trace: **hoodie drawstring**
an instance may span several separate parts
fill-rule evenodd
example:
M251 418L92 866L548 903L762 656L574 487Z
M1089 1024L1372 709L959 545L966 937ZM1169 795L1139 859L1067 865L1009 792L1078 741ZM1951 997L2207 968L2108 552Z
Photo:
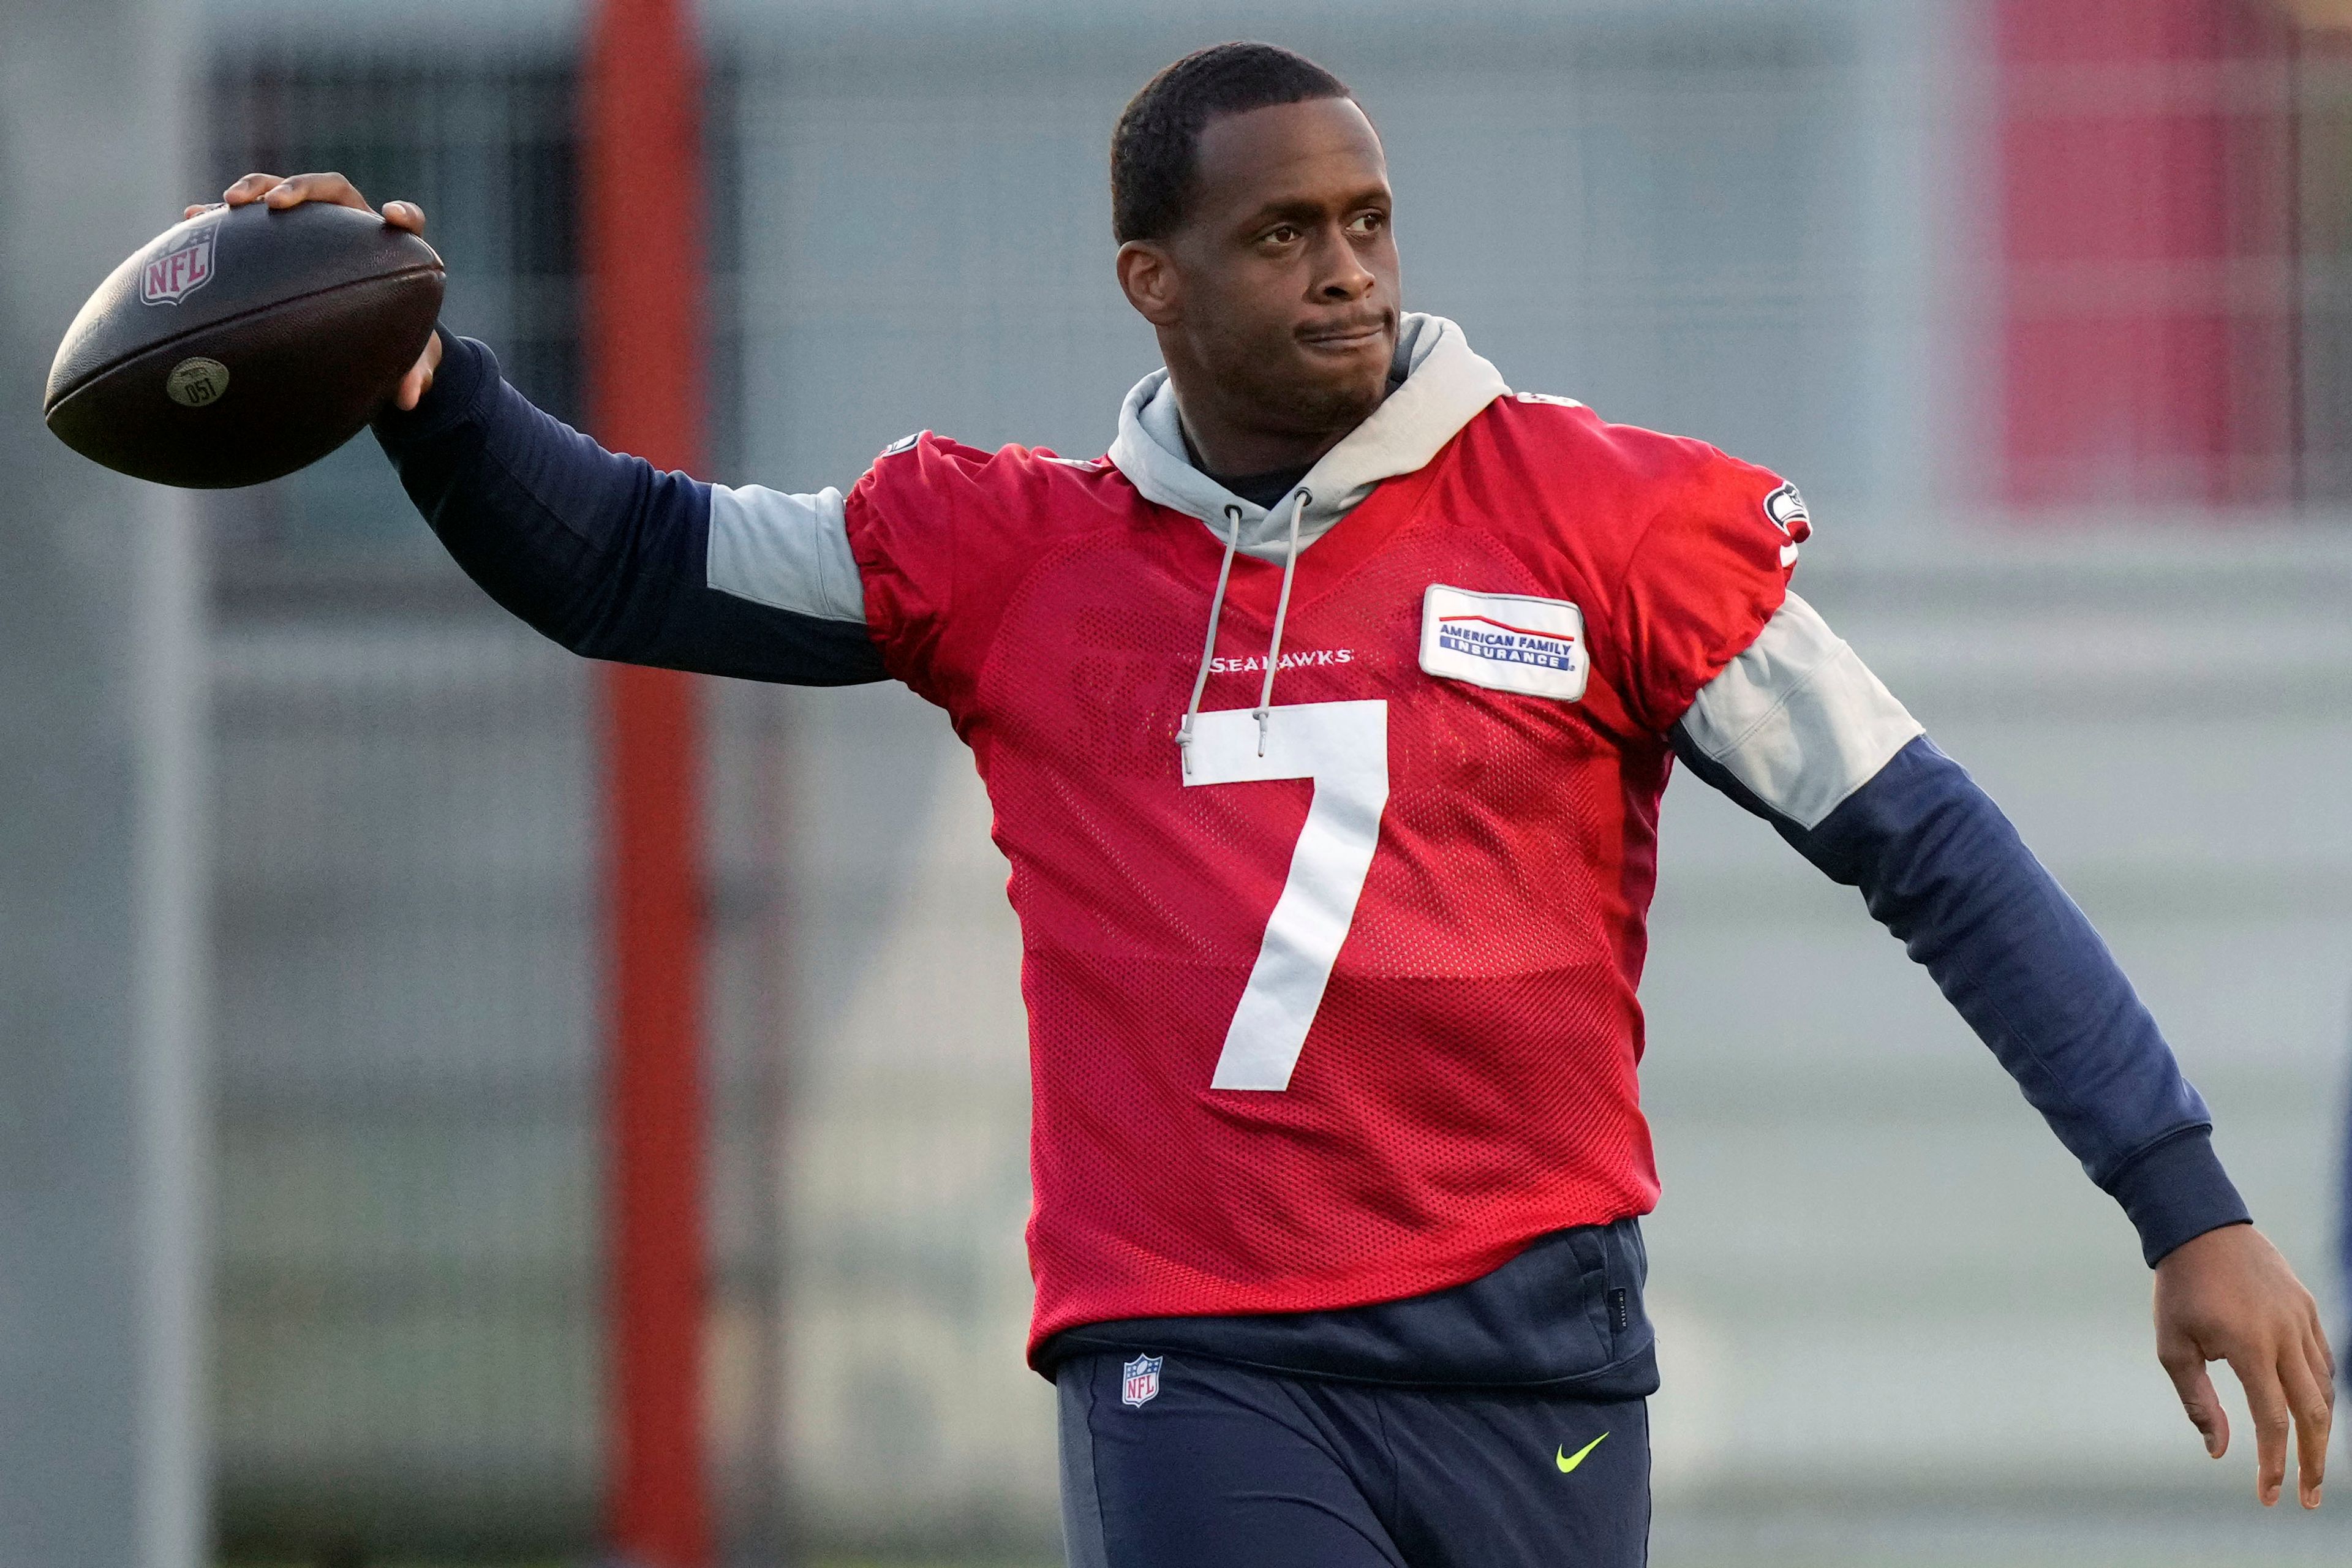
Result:
M1185 775L1191 774L1191 746L1206 682L1212 668L1218 629L1242 523L1241 508L1228 504L1223 510L1229 527L1211 607L1203 650L1177 739ZM1259 731L1258 756L1265 756L1272 708L1271 700L1298 552L1298 537L1303 511L1311 501L1311 492L1302 488L1297 492L1289 525L1287 547L1260 699L1255 713Z
M1191 774L1190 750L1194 726L1212 665L1221 614L1242 523L1242 514L1240 507L1229 504L1223 510L1230 526L1212 603L1203 651L1185 713L1177 737L1184 774Z
M1275 679L1277 670L1287 607L1293 584L1298 548L1298 537L1303 511L1311 500L1310 492L1302 487L1297 492L1291 517L1285 563L1259 703L1255 712L1259 731L1258 756L1265 754Z

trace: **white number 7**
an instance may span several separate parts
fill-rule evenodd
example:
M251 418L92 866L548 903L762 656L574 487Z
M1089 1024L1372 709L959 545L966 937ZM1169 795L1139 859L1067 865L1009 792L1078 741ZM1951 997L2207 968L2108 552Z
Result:
M1274 708L1260 756L1260 727L1252 709L1201 712L1194 721L1187 787L1309 777L1314 786L1309 809L1283 887L1217 1062L1211 1087L1221 1089L1279 1090L1286 1089L1349 927L1374 854L1389 789L1386 701L1353 700Z

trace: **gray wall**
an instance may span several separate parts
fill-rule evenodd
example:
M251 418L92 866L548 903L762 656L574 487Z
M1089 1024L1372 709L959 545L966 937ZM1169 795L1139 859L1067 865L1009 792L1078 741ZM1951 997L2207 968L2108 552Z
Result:
M84 296L134 247L179 216L185 31L176 7L153 0L59 2L0 7L0 1561L69 1568L187 1568L204 1549L197 1396L202 1099L194 1057L201 1017L194 888L200 660L193 547L185 509L161 492L97 470L48 437L37 419L41 389L54 348Z

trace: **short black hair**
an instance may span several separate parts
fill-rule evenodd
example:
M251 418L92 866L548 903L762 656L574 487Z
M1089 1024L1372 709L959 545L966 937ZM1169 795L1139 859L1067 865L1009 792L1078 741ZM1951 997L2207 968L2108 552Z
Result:
M1353 100L1352 91L1332 73L1291 50L1258 42L1225 42L1193 52L1160 70L1129 101L1113 132L1110 163L1114 237L1120 242L1163 237L1181 222L1201 132L1214 118L1266 107L1332 98Z

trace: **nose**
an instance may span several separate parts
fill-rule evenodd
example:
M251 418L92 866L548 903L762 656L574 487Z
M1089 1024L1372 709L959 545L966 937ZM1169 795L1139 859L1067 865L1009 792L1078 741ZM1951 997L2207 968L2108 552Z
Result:
M1326 230L1318 252L1313 297L1321 303L1351 303L1369 297L1378 279L1370 273L1344 233L1336 225Z

